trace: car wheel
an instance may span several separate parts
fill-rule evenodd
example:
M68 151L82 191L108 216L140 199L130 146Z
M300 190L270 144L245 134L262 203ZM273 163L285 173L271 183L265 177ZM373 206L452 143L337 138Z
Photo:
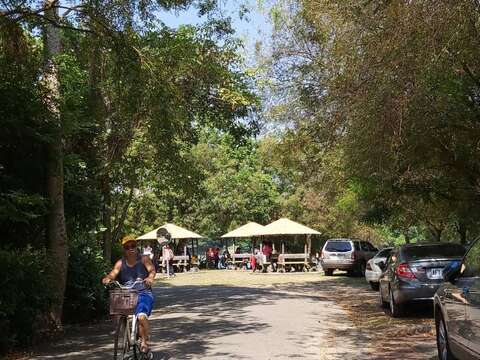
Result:
M332 269L326 269L324 270L325 276L331 276L333 275L333 271L335 270Z
M454 360L455 358L451 352L449 346L448 335L443 317L440 315L438 320L436 322L436 340L437 344L438 356L439 360Z
M400 303L399 305L394 298L393 292L392 292L390 288L389 293L389 302L390 310L392 317L397 318L402 316L403 312L403 308Z
M383 296L381 288L379 286L379 306L383 309L387 308L387 302L385 302Z
M375 291L378 291L379 289L379 283L375 282L370 282L371 289Z

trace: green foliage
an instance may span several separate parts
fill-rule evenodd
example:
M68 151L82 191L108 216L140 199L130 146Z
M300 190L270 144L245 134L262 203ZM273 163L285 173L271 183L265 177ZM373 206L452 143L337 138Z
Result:
M0 326L3 332L0 342L0 352L4 352L15 345L23 346L31 344L38 337L43 325L43 316L50 303L50 282L45 275L48 262L44 252L27 247L21 250L0 250L0 270L3 275L0 280L0 321Z
M369 2L326 0L308 0L300 2L282 1L277 4L273 20L278 26L273 36L274 50L267 73L276 101L270 102L266 112L270 119L288 127L278 144L297 170L296 174L282 173L305 188L303 194L317 194L311 197L323 203L321 224L329 223L328 214L338 218L347 233L364 232L365 226L377 233L376 223L388 226L408 237L409 229L415 228L423 232L422 237L434 240L473 237L478 230L478 181L480 174L478 146L480 103L477 96L480 87L478 61L479 49L474 39L479 39L474 25L479 21L478 4L470 1L436 4L425 2ZM283 15L283 21L278 22L278 12ZM335 232L342 229L327 226Z
M107 271L108 267L104 260L102 250L95 238L88 234L80 234L70 240L70 246L69 263L66 292L65 294L64 317L67 322L81 322L88 321L104 314L106 309L107 304L106 291L101 283L101 279Z

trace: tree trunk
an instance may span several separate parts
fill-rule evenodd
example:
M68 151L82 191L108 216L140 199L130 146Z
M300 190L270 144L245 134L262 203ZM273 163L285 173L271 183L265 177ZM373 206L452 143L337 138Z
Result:
M467 242L467 227L464 222L460 221L457 224L456 229L460 237L460 241L462 245L465 245Z
M103 198L103 206L102 221L105 228L103 232L103 247L104 259L110 264L112 261L112 219L111 202L110 183L107 175L103 180L102 192Z
M46 165L47 181L47 192L50 203L50 209L47 220L47 252L51 265L48 270L52 286L52 295L53 299L50 311L51 320L56 328L61 329L62 325L62 313L67 274L68 260L68 249L64 208L64 181L63 158L63 135L62 122L59 105L60 90L56 58L61 52L61 45L59 28L54 25L58 20L58 9L53 7L58 5L58 0L44 0L45 17L50 20L45 26L43 36L45 56L44 61L43 83L45 91L44 102L49 112L49 123L52 133L51 139L46 147L47 159Z
M433 236L435 241L440 242L441 242L441 237L444 229L443 228L439 228L432 226L430 229L431 232Z
M106 114L100 84L102 76L101 64L102 58L100 43L94 34L90 39L89 68L89 111L95 119L96 124L105 124L106 120ZM105 163L106 156L104 147L100 147L100 152L97 157L105 160L99 178L100 187L103 201L102 214L102 223L105 229L102 233L102 239L103 253L105 261L110 264L112 260L112 212L110 180L108 174L108 170ZM91 21L90 29L95 32L95 24ZM95 6L98 6L98 2L95 2Z

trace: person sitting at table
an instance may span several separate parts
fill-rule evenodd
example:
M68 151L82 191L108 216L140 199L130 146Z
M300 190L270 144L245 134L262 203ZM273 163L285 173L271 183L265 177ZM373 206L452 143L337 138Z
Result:
M147 256L151 259L153 259L153 253L152 248L148 243L147 245L143 250L143 256Z

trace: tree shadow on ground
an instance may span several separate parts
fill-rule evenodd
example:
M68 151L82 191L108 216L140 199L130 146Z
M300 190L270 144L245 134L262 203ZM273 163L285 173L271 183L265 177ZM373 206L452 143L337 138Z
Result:
M432 348L431 338L426 331L411 331L432 323L430 311L423 309L415 310L408 318L399 320L387 316L378 306L378 293L370 290L363 279L345 277L338 275L324 280L302 283L285 283L262 287L216 285L204 286L159 286L154 288L156 303L150 322L152 330L152 347L157 359L196 359L205 357L207 353L217 358L231 358L240 359L241 355L224 352L222 345L217 343L216 338L224 336L239 334L248 336L271 326L268 322L262 322L257 318L249 316L246 308L255 305L271 305L281 300L290 299L317 302L323 306L338 304L344 311L333 312L328 320L335 324L334 328L327 330L326 348L318 349L322 356L314 357L316 349L306 349L315 339L314 329L306 329L301 337L294 333L288 333L288 338L299 350L298 355L288 356L301 358L307 355L314 358L341 359L363 358L388 359L397 358L399 349L404 359L426 359ZM110 359L113 351L112 321L85 327L72 327L63 341L39 350L37 359ZM318 308L318 319L322 309ZM357 352L358 357L351 356Z
M152 337L152 350L157 354L156 358L171 358L182 359L201 358L207 351L222 346L214 342L216 337L234 334L245 334L252 333L270 326L269 324L244 314L244 308L254 305L267 305L272 304L281 299L302 299L321 300L321 297L313 296L303 293L296 294L288 290L288 286L283 290L272 287L244 287L213 285L206 286L155 287L156 303L150 321ZM64 339L58 343L38 348L36 359L48 359L53 358L62 359L110 359L113 351L112 320L92 326L84 327L73 327L68 330ZM216 353L221 356L221 349Z

